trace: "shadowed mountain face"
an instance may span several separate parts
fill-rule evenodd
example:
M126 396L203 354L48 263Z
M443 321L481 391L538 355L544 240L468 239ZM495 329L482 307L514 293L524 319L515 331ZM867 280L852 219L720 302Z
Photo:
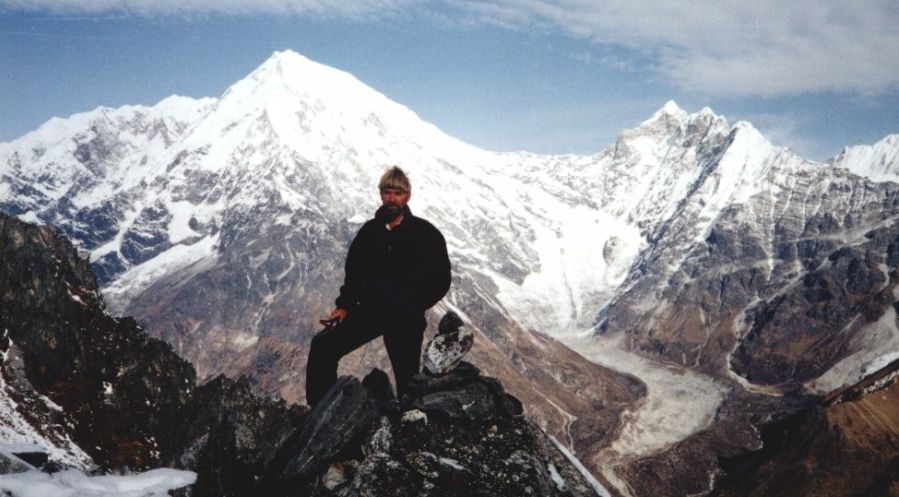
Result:
M764 447L756 453L725 459L722 465L728 473L713 494L717 496L766 496L789 495L854 496L886 497L899 495L899 383L895 382L899 363L894 364L866 381L841 391L841 395L820 405L809 406L764 424L761 431Z
M452 291L434 310L430 320L452 308L464 316L477 336L471 360L521 398L529 414L626 495L678 495L707 492L723 473L717 460L759 448L758 421L794 411L835 389L857 381L894 359L899 342L896 320L899 195L895 136L870 147L851 147L828 163L814 163L771 145L746 122L732 125L707 109L690 115L671 103L601 153L589 157L491 153L454 140L350 76L289 52L279 53L216 100L168 99L152 108L103 109L48 124L19 140L0 146L0 209L61 228L87 251L113 310L135 315L151 335L163 338L196 365L200 377L249 375L254 391L301 403L306 351L318 318L328 313L342 279L342 264L350 239L378 205L374 185L386 165L396 162L410 173L413 185L412 211L434 223L447 238L454 274ZM387 369L386 354L377 342L343 360L342 372L361 376L373 364Z
M102 301L89 265L63 235L44 228L37 228L0 213L0 303L2 307L0 326L4 331L4 356L15 355L22 366L18 368L3 367L6 382L17 387L8 391L21 406L46 405L61 407L53 416L35 419L39 409L29 409L25 416L44 423L40 431L62 446L67 437L100 466L143 468L168 464L173 460L179 443L179 412L195 383L194 372L190 365L175 354L167 343L146 336L132 318L115 319L104 314ZM54 426L64 427L64 434L54 433Z

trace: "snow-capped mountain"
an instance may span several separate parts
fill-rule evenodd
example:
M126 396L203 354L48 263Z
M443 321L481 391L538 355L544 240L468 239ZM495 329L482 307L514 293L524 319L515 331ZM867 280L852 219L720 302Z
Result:
M897 140L891 135L873 147L851 147L828 163L814 163L772 145L747 122L731 124L707 108L690 115L672 102L594 156L551 156L483 151L454 139L346 73L313 62L293 52L279 52L217 99L195 100L173 97L151 108L102 109L49 123L20 139L0 146L0 210L63 228L90 256L112 309L137 316L153 335L165 338L196 365L200 376L251 374L259 391L300 402L305 354L317 318L327 313L342 279L342 262L350 239L377 206L376 181L387 165L400 164L412 177L412 211L436 224L446 236L454 272L453 290L437 309L455 308L485 337L475 355L532 409L533 416L566 444L597 458L591 464L624 493L644 495L637 476L641 459L690 441L696 433L732 430L731 450L750 450L758 445L751 414L776 411L798 387L817 394L853 382L892 358L899 341L892 305L896 283ZM669 464L670 472L707 481L718 469L707 461L692 468ZM376 346L349 357L345 367L356 371L385 356ZM709 442L705 453L716 453L722 444ZM679 384L694 394L671 392Z
M899 182L899 135L889 135L872 146L862 145L847 147L836 157L829 162L837 167L845 168L858 175L867 177L878 182L886 181Z

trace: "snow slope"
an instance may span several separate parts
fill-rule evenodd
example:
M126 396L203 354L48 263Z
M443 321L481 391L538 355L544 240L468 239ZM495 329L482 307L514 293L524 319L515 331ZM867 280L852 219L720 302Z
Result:
M163 497L170 495L169 491L192 484L196 481L196 473L165 468L127 475L109 475L91 476L76 470L67 470L53 474L49 474L34 470L23 473L4 475L0 480L0 491L8 492L15 497Z

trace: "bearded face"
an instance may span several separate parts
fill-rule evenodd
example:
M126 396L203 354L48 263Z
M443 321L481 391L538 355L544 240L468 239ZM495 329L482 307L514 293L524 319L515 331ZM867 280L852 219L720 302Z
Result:
M380 195L383 207L383 214L387 222L393 221L403 213L403 211L411 196L411 192L398 189L389 188L385 188L380 191Z

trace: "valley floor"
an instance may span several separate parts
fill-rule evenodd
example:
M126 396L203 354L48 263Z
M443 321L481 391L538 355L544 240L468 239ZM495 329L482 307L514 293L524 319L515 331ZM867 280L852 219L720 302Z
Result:
M603 461L604 475L622 491L623 482L614 475L614 467L624 459L647 455L674 444L711 425L718 407L724 397L727 387L697 373L676 369L625 350L623 346L624 337L606 337L583 334L559 338L564 344L594 363L638 378L646 384L647 395L637 410L625 414L622 432L612 445L597 456Z

